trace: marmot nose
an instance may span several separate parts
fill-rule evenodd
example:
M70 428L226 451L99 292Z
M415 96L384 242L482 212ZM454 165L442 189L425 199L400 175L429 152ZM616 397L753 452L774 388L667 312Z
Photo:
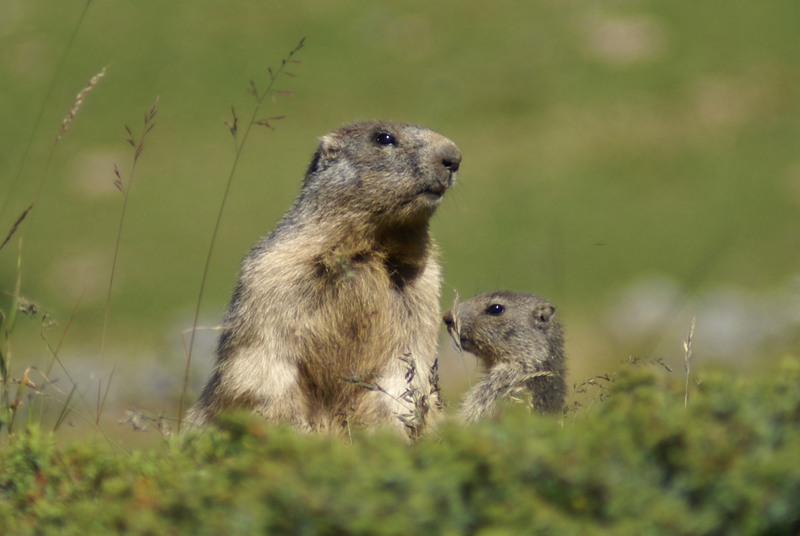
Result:
M442 165L454 173L458 171L458 167L461 163L461 154L457 149L453 148L453 150L447 152L447 154L442 155Z
M443 316L443 320L448 327L452 328L454 324L454 319L451 310L447 310ZM457 163L456 166L458 165Z
M458 170L462 157L460 152L455 145L446 147L442 151L441 157L442 159L442 164L448 171L455 172Z

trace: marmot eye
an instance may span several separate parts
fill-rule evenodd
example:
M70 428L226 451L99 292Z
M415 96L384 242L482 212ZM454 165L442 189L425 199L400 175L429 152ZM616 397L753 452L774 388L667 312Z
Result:
M505 307L500 304L492 304L487 307L485 311L488 315L497 316L501 315L505 311Z
M376 142L381 145L395 145L396 141L395 137L388 133L379 133L375 138Z

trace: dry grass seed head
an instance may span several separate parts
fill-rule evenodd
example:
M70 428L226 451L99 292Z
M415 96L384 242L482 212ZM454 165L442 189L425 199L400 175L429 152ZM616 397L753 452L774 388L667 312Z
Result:
M19 226L33 207L35 203L31 203L21 214L15 222L4 240L0 246L0 250L8 243L17 230Z
M80 108L86 95L93 89L106 73L107 67L103 67L101 71L91 78L88 84L77 94L72 106L69 111L66 117L63 119L61 128L56 138L56 142L58 142L67 130L70 124L76 115Z

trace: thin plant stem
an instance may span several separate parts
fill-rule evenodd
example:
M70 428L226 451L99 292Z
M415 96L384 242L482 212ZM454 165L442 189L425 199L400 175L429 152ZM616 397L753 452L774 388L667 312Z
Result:
M23 167L32 146L34 138L43 117L46 108L52 95L56 82L63 67L67 56L72 47L92 0L87 0L64 50L63 54L57 63L38 114L35 120L31 134L25 148L18 167L0 212L0 221L4 216L9 204L21 176ZM47 164L49 167L49 158Z
M260 94L255 90L255 85L251 80L251 87L248 91L256 97L256 103L250 119L239 143L235 145L235 154L231 169L229 173L212 234L204 266L192 327L188 351L185 357L185 370L182 391L180 399L177 431L180 433L184 408L184 400L188 386L190 365L200 311L210 265L224 210L238 164L245 144L253 125L264 125L270 127L266 121L258 121L257 117L266 96L273 95L273 87L279 75L283 73L292 56L304 46L305 36L282 62L281 66L275 73L269 68L270 82L266 89ZM234 110L233 122L228 124L235 141L237 133L237 120Z
M69 111L62 121L61 127L50 149L34 200L31 206L31 213L27 220L27 227L29 230L32 225L33 216L37 209L38 203L42 195L51 163L59 142L66 132L80 109L86 97L89 93L99 82L106 75L107 67L103 67L98 73L91 78L87 85L82 88L77 94Z
M692 354L692 339L695 328L696 321L696 317L692 319L689 333L685 342L684 340L685 362L685 387L684 410L685 412L688 406L690 370Z
M100 397L100 392L101 382L98 382L98 402L96 415L95 422L95 430L98 430L100 418L107 398L116 367L116 362L112 367L102 399Z
M460 340L461 335L460 316L458 312L459 298L459 294L457 290L454 290L454 296L451 308L453 319L453 327L451 330L448 326L448 332L453 340L458 351L468 385L470 391L472 388L471 381L469 373Z
M10 240L18 229L20 225L25 219L25 218L32 208L33 208L34 204L32 203L28 208L24 210L15 222L7 235L5 239L0 245L1 250Z
M145 137L155 125L154 120L159 99L157 97L149 111L144 114L144 123L142 133L137 143L134 139L131 131L126 124L125 129L130 137L123 137L134 149L133 163L128 178L127 185L123 184L118 170L115 165L115 173L117 178L113 184L122 192L124 197L116 239L111 271L104 313L104 319L101 337L100 362L103 362L105 353L107 329L108 325L111 299L122 233L129 199L137 163L143 149ZM99 424L100 415L104 406L113 373L113 368L102 401L100 399L100 383L98 383L98 400L95 426Z
M0 362L0 374L2 374L2 383L0 385L2 408L6 422L12 423L14 410L9 399L9 379L11 371L12 352L10 340L10 335L13 330L19 306L21 283L21 271L23 239L20 236L18 244L17 265L17 271L14 291L11 304L9 308L8 315L4 315L2 329L3 327L3 347ZM11 436L11 427L9 423L6 428L7 435ZM0 420L0 430L3 425L3 420Z
M59 351L72 324L85 294L86 289L84 289L75 306L70 316L55 348L52 347L42 331L40 335L51 354L52 358L48 364L46 371L45 376L49 376L55 363L59 365L73 387L69 396L70 400L76 391L81 401L86 406L87 410L91 411L91 406L81 391L77 390L77 383L73 378L59 357ZM62 407L62 416L66 410Z

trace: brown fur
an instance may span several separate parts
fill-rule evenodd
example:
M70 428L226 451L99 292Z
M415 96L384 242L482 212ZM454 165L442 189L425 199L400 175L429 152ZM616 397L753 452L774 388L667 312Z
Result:
M270 420L291 422L302 429L338 431L354 424L393 424L414 436L421 433L426 419L438 415L440 408L434 377L439 313L440 273L436 248L429 235L428 224L446 189L452 185L462 156L453 142L435 132L413 125L374 121L349 124L322 137L294 204L272 232L253 248L242 263L239 279L224 320L215 369L188 418L201 425L225 408L251 408ZM407 376L412 363L416 373Z
M540 413L555 413L562 410L566 389L566 362L563 350L563 330L555 314L555 308L545 300L534 295L505 291L498 291L473 297L445 313L444 320L452 337L460 347L478 357L486 368L485 373L463 399L460 409L461 421L473 422L495 414L498 402L504 398L525 394L530 395L533 409Z

